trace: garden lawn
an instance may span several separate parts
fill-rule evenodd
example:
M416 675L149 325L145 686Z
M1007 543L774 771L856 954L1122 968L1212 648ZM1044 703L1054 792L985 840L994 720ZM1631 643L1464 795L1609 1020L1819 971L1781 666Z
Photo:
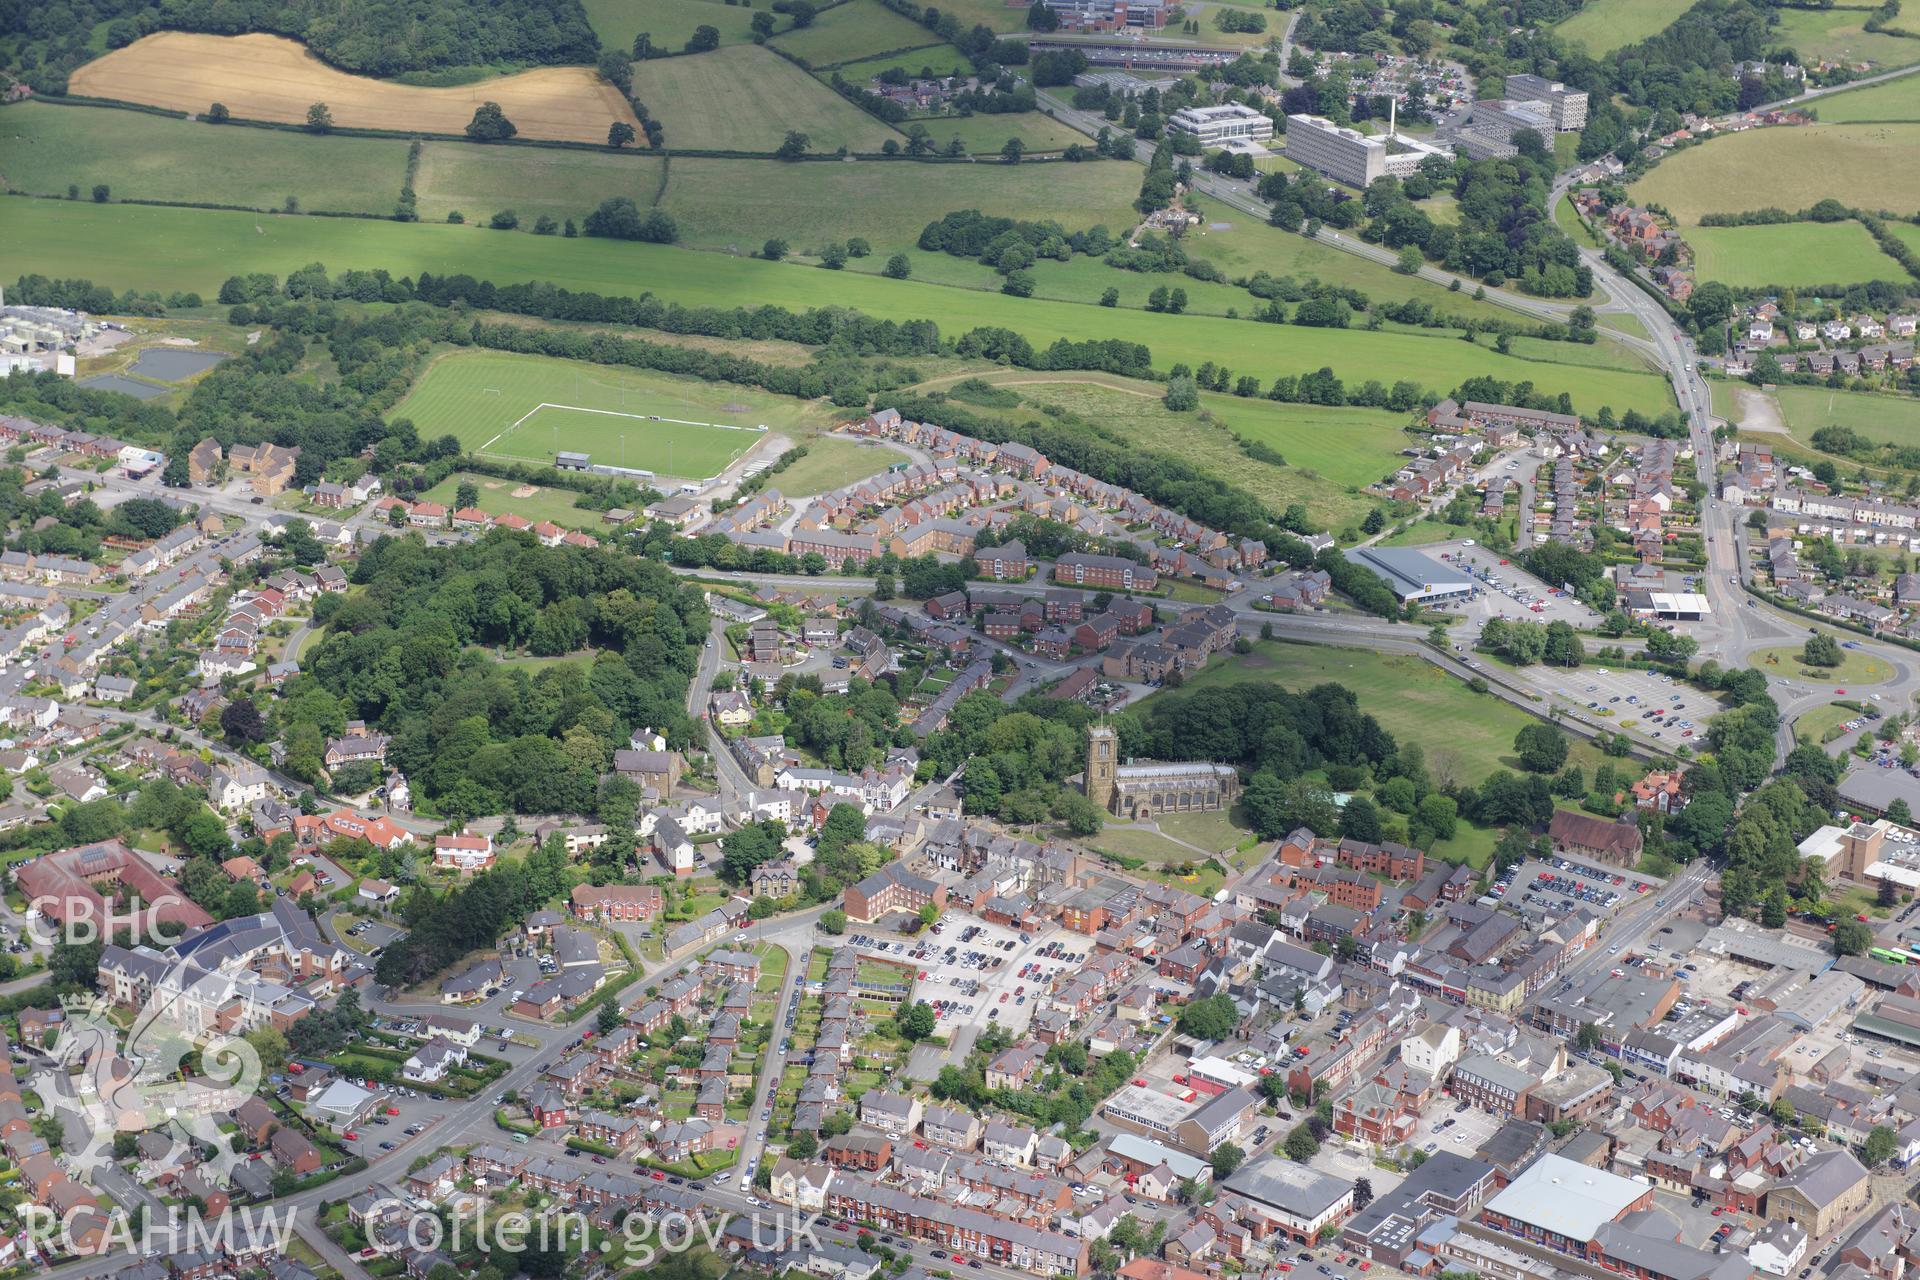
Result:
M648 32L655 48L675 52L683 48L698 26L709 25L719 31L722 47L752 43L751 19L756 12L771 10L728 5L718 0L584 0L587 17L604 48L630 51L637 32ZM789 19L774 11L776 33L788 27Z
M1455 835L1447 840L1435 842L1428 850L1429 854L1451 863L1468 865L1476 869L1484 869L1490 861L1500 835L1497 830L1477 825L1463 818L1458 821Z
M1664 205L1685 227L1707 213L1737 213L1768 207L1799 211L1831 196L1848 205L1874 209L1911 210L1920 206L1920 166L1912 162L1920 146L1920 124L1824 124L1755 129L1725 136L1673 153L1630 188L1635 203ZM1855 276L1816 275L1827 265L1815 259L1804 266L1810 281L1853 281ZM1875 264L1883 278L1905 278L1896 263ZM1846 240L1872 243L1858 227ZM1697 231L1687 230L1686 239L1698 245ZM1828 224L1813 230L1832 231L1843 224ZM1753 182L1753 174L1767 174L1764 183Z
M519 217L522 231L530 231L539 214L580 223L604 200L624 195L641 208L651 207L659 193L666 161L645 152L602 152L525 148L482 148L457 143L431 142L424 144L415 180L418 212L423 221L444 222L451 211L460 211L468 223L483 224L497 211L512 209Z
M786 55L800 59L819 69L940 43L939 37L921 24L885 8L876 0L849 0L821 12L807 27L788 30L769 42Z
M1151 862L1176 864L1203 861L1205 856L1167 838L1156 831L1141 827L1109 827L1086 842L1099 851L1131 858L1145 859Z
M785 496L806 497L833 490L875 474L907 458L894 450L881 445L858 442L846 437L824 436L809 442L807 455L774 476L773 483Z
M1860 283L1904 277L1904 270L1885 254L1861 225L1850 221L1837 223L1799 223L1735 227L1692 227L1684 235L1695 251L1698 279L1720 281L1734 287L1786 286Z
M1405 335L1273 326L1204 316L1161 316L842 274L827 282L815 268L736 259L661 246L497 233L468 228L354 219L257 219L253 214L14 200L7 208L8 245L43 274L112 280L116 288L216 291L222 279L241 271L287 272L318 260L333 269L385 267L397 276L467 271L501 283L535 280L613 294L650 292L688 305L817 307L828 301L886 320L936 320L946 335L989 324L1011 327L1040 347L1058 338L1123 340L1148 344L1157 368L1216 359L1263 379L1330 366L1352 382L1371 375L1405 379L1444 392L1474 373L1533 382L1540 391L1569 393L1576 410L1661 412L1673 404L1668 386L1655 375L1542 364L1459 343Z
M1517 769L1511 744L1521 728L1540 720L1489 694L1479 694L1419 657L1373 653L1365 650L1267 641L1256 644L1254 653L1215 663L1187 679L1182 689L1253 682L1277 683L1297 693L1320 683L1337 683L1355 693L1362 711L1374 716L1397 740L1421 743L1434 778L1476 784L1496 769ZM1603 759L1598 750L1572 735L1569 762L1590 770Z
M220 126L130 111L28 101L0 110L0 177L9 191L64 196L72 183L88 198L95 184L106 183L115 199L221 203L258 209L280 209L291 195L304 210L389 214L405 182L407 142L396 139L326 137L241 126Z
M1213 812L1160 814L1154 821L1165 835L1224 857L1232 855L1239 844L1251 833L1234 822L1228 812Z
M1588 0L1579 11L1556 26L1555 33L1593 57L1602 57L1623 46L1637 42L1662 31L1676 19L1682 10L1666 0Z
M843 145L855 152L878 152L886 140L902 141L902 136L776 54L753 45L739 45L696 56L658 59L634 65L633 95L643 100L664 128L666 145L673 149L772 153L789 130L806 134L814 152L830 153Z
M1817 107L1820 120L1827 124L1870 121L1920 121L1920 77L1906 76L1888 82L1818 99Z
M1139 179L1138 167L1122 163L950 164L934 167L913 163L792 164L771 160L674 157L661 206L675 217L687 244L755 253L767 238L786 238L796 252L813 254L827 242L859 237L869 240L875 256L849 264L852 269L876 274L893 251L911 249L926 225L954 209L977 209L987 214L1083 226L1102 221L1117 228L1129 218ZM982 283L991 270L978 267L973 282ZM918 267L934 255L911 253Z

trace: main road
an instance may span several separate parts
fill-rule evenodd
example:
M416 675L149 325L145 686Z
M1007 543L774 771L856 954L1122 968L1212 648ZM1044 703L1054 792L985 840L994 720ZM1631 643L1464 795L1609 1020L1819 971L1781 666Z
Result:
M1581 247L1581 256L1618 305L1635 316L1651 337L1637 344L1652 352L1669 378L1688 429L1696 476L1703 489L1700 514L1708 562L1699 590L1709 599L1711 614L1698 628L1702 656L1715 658L1727 667L1747 666L1759 650L1800 644L1810 628L1804 619L1777 609L1747 590L1754 568L1743 551L1743 524L1748 508L1718 499L1711 390L1699 369L1696 348L1656 298L1617 272L1597 250ZM1869 686L1863 692L1880 694L1891 714L1909 710L1920 691L1920 659L1909 650L1860 637L1858 649L1884 661L1892 670L1892 679ZM1775 677L1771 691L1782 713L1778 741L1782 755L1794 746L1792 723L1800 714L1834 699L1833 687ZM1564 176L1549 198L1557 200L1570 183Z

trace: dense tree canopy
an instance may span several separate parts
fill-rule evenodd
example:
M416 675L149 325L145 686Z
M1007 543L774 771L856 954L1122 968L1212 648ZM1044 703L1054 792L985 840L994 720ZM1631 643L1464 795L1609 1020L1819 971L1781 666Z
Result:
M472 545L432 548L415 539L386 539L367 549L353 575L367 589L333 614L325 639L302 657L306 673L347 718L361 718L394 735L387 759L450 818L498 812L595 812L597 780L635 727L652 727L680 747L693 737L683 698L708 619L702 594L657 564L598 550L541 547L520 535L495 535ZM499 646L555 656L590 647L599 652L589 661L553 665L534 675L500 666L474 646ZM299 743L289 730L289 757Z

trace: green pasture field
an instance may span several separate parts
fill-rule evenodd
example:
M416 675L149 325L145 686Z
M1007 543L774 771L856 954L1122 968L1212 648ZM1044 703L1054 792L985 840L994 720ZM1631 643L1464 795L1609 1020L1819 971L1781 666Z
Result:
M1476 374L1533 382L1541 391L1569 394L1577 410L1662 412L1673 404L1666 382L1654 375L1541 363L1455 342L1398 334L1275 326L1197 315L1165 316L946 288L844 272L824 282L817 268L692 252L667 246L499 233L464 227L355 219L280 218L210 211L22 200L7 207L9 246L44 275L87 277L120 288L214 291L227 276L252 270L281 274L318 261L335 270L383 267L397 275L468 272L501 283L547 281L564 288L635 295L647 292L691 305L817 307L828 301L886 320L935 320L948 335L985 325L1010 326L1041 347L1059 338L1128 340L1148 344L1156 367L1217 360L1264 379L1331 366L1348 380L1406 378L1441 392Z
M788 163L768 160L674 157L662 207L677 219L683 239L690 245L756 253L768 237L787 238L796 252L814 253L826 243L858 236L870 240L875 257L849 263L851 269L878 272L891 252L913 247L925 225L956 209L977 209L993 215L1057 221L1076 227L1105 219L1111 227L1121 225L1138 190L1139 168L1119 162L925 165L904 162Z
M1885 224L1890 234L1916 252L1920 252L1920 227L1909 223L1889 222Z
M1831 425L1846 426L1871 439L1898 445L1920 445L1920 400L1906 396L1865 394L1830 390L1825 388L1781 385L1773 392L1791 435L1811 448L1811 437L1818 428Z
M1822 123L1836 123L1886 121L1920 121L1920 77L1906 76L1888 82L1820 98L1813 105Z
M1090 140L1084 134L1038 111L1031 112L926 118L913 122L925 126L932 140L943 149L957 137L971 154L997 155L1010 137L1018 137L1028 152L1058 152L1076 143L1088 144Z
M783 52L822 69L901 50L939 43L939 37L919 23L891 11L874 0L850 0L821 12L808 27L789 30L770 41Z
M1819 10L1782 8L1777 11L1778 21L1768 37L1770 46L1792 48L1804 64L1828 58L1837 61L1865 60L1876 64L1875 70L1897 68L1920 61L1920 39L1864 31L1864 23L1873 11L1869 8Z
M276 210L292 195L303 209L390 214L404 184L408 143L400 140L315 136L237 126L219 126L124 110L56 105L27 101L0 108L0 178L7 190L61 196L75 183L87 197L96 183L108 183L115 198L173 201L202 201Z
M1648 358L1618 342L1604 336L1594 344L1563 342L1522 336L1511 339L1510 350L1527 358L1544 362L1586 367L1628 370L1642 370L1652 368Z
M783 494L796 497L808 497L832 490L879 473L895 463L907 460L905 456L886 446L839 436L823 436L809 442L806 456L779 472L773 483Z
M467 449L501 457L550 463L556 450L588 452L596 463L623 465L689 478L713 476L766 437L761 431L724 429L728 426L785 428L811 416L800 402L743 387L553 358L486 351L453 351L435 360L391 414L410 419L428 436L453 433ZM682 422L649 421L649 416Z
M650 207L659 191L666 161L645 152L601 152L526 147L484 148L462 143L425 142L414 181L419 215L425 221L444 222L449 212L460 211L469 224L483 224L496 212L510 208L520 216L522 229L529 229L539 214L580 222L605 199L626 195L642 208Z
M878 152L886 140L902 141L901 135L776 54L753 45L740 45L693 57L657 59L633 65L633 91L663 125L666 145L671 149L772 152L790 129L807 134L812 151L830 153L843 145L856 152Z
M1630 189L1634 202L1664 205L1685 227L1709 212L1734 213L1768 206L1798 211L1831 196L1856 207L1911 210L1920 206L1920 167L1912 159L1920 149L1920 124L1882 123L1763 128L1722 137L1668 156ZM1752 174L1768 174L1765 183L1752 182ZM1832 281L1836 277L1815 275L1809 278Z
M1665 0L1588 0L1581 10L1554 27L1555 33L1594 57L1603 57L1614 50L1657 34L1673 22L1683 9Z
M1181 690L1255 682L1276 683L1297 692L1322 683L1338 683L1355 693L1362 711L1372 716L1400 742L1420 742L1436 780L1478 781L1497 769L1518 770L1512 744L1519 729L1538 720L1492 695L1473 693L1465 684L1415 656L1382 654L1360 649L1266 641L1257 643L1253 653L1210 664L1187 678ZM1590 770L1603 759L1598 749L1572 734L1569 762ZM1148 700L1180 695L1157 693Z
M1736 227L1693 227L1685 235L1695 252L1698 279L1720 281L1734 287L1789 286L1863 282L1876 279L1897 279L1905 272L1881 250L1864 228L1855 222L1826 223L1798 223Z
M1157 385L1098 373L1056 374L1008 371L984 377L1021 395L1027 405L1000 412L1015 422L1033 416L1028 408L1059 407L1121 432L1144 448L1183 458L1220 481L1246 489L1278 510L1298 501L1306 506L1311 517L1334 528L1357 521L1373 503L1355 491L1392 470L1397 451L1407 445L1406 416L1382 409L1310 406L1202 393L1202 408L1209 418L1166 410ZM1233 440L1234 433L1276 449L1287 459L1284 466L1250 458Z
M953 45L935 40L929 44L901 52L844 64L835 68L845 79L858 83L864 83L890 69L897 68L915 77L929 71L935 76L971 73L971 62Z
M1017 34L1025 31L1026 4L1009 4L1002 0L950 0L937 6L943 14L952 14L964 29L969 29L975 25L985 25L998 34Z
M677 51L684 47L699 25L711 25L719 31L723 47L752 42L751 19L756 12L770 11L764 4L758 9L724 4L719 0L584 0L587 18L606 49L630 50L637 32L648 31L656 48ZM789 19L775 12L776 32L787 28ZM661 109L649 101L650 108Z

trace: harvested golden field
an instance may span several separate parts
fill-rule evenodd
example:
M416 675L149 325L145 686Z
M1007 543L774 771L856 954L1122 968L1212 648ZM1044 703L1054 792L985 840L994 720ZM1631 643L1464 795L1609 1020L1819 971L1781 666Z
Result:
M337 127L462 134L481 102L496 101L523 138L604 143L611 122L638 124L623 96L583 67L544 68L457 87L435 88L409 86L349 74L326 65L297 41L261 33L232 37L170 32L152 34L76 69L70 80L71 93L201 113L217 100L238 118L303 124L312 103L325 102Z

